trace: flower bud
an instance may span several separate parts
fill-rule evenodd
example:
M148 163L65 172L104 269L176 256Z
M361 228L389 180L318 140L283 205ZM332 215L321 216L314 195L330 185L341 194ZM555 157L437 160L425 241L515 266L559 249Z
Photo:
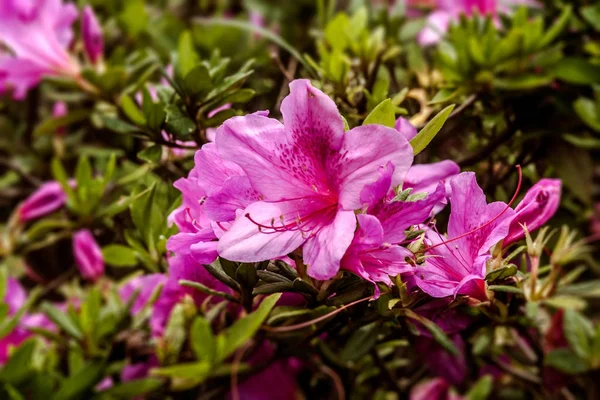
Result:
M60 208L65 204L67 197L59 182L51 181L43 184L20 205L18 212L20 221L25 222L48 214Z
M536 230L549 220L555 213L560 203L561 187L561 181L554 179L542 179L528 191L523 199L515 209L516 214L511 223L508 235L504 240L504 246L519 240L525 236L524 225L526 226L529 232Z
M104 44L101 25L99 23L93 10L90 6L86 6L83 10L81 25L83 42L86 53L92 63L96 63L103 54L104 48Z
M104 262L102 253L100 248L90 231L86 229L76 232L73 236L73 251L77 266L83 278L92 281L94 281L104 273Z
M411 124L409 120L405 119L406 118L399 117L396 121L395 125L395 129L401 133L406 139L410 141L412 139L417 135L417 131L415 127Z

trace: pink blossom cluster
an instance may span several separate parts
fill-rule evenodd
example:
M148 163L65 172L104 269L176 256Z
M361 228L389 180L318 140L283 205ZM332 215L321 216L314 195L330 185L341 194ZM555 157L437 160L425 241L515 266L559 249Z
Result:
M38 1L22 0L0 0L0 93L11 90L15 99L23 99L28 90L38 85L44 77L55 76L77 79L80 73L81 66L71 50L74 37L72 26L79 13L74 3L65 3L61 0L42 0ZM95 63L101 58L103 51L103 40L101 27L92 9L88 6L83 11L81 23L82 38L86 54L91 63Z
M488 203L472 172L460 173L458 166L450 161L412 166L413 151L408 139L415 134L406 129L406 121L399 121L396 129L378 125L360 126L345 132L343 120L333 101L306 80L296 80L290 84L290 93L281 104L282 123L262 112L229 119L216 132L215 142L206 145L195 154L195 166L187 176L174 184L183 194L182 204L169 218L181 231L169 239L166 247L194 269L212 262L219 256L232 261L253 262L286 258L291 254L300 255L310 277L320 280L332 279L342 270L349 271L367 280L391 285L391 277L401 274L409 284L434 297L466 295L481 299L486 297L484 279L493 246L502 241L506 246L524 237L524 225L530 231L538 228L555 213L560 200L560 181L545 179L534 186L515 209L502 202ZM450 200L451 212L446 236L439 234L432 217ZM422 239L426 261L418 263L411 244ZM424 235L409 238L406 233L421 228ZM406 198L406 188L419 195Z
M499 14L509 14L518 6L523 5L531 7L535 7L540 5L534 0L406 0L409 15L414 16L420 15L425 8L433 10L426 17L426 25L421 31L418 36L419 43L423 45L429 45L434 44L440 41L448 30L450 25L459 21L461 15L469 17L475 14L483 16L490 16L498 26L500 22L499 19Z

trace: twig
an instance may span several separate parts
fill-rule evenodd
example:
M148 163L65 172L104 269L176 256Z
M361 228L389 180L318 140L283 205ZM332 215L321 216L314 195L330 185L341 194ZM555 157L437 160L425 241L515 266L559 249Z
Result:
M449 115L448 119L451 119L455 117L461 113L472 104L477 99L477 95L476 94L472 94L457 108Z
M283 73L285 78L283 79L277 99L275 104L275 108L279 109L282 101L288 91L288 84L293 80L298 66L298 62L295 58L291 58L288 64L287 69L283 67L279 56L275 56L274 58L277 64Z
M513 136L515 132L511 129L507 129L500 135L495 138L480 150L474 154L463 159L458 161L459 166L463 167L475 164L489 157L496 149L499 146L508 140Z

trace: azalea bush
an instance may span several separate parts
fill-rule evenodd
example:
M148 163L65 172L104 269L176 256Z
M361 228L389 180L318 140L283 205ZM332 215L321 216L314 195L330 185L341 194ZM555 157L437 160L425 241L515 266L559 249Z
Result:
M600 130L600 5L593 2L557 0L238 1L130 0L0 0L0 397L13 400L214 399L585 399L598 397L600 358L599 170Z

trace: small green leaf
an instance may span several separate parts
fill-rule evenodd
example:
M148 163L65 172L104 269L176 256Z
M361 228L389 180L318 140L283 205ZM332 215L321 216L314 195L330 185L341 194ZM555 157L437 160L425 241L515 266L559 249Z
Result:
M214 336L209 322L202 317L196 317L190 329L190 339L192 348L196 356L199 361L206 361L212 363L216 356L217 345L216 344L216 340Z
M157 163L160 162L162 155L162 146L159 144L155 144L151 146L146 148L138 153L137 156L142 160L153 163Z
M538 45L538 49L544 47L550 44L566 27L572 15L572 6L568 5L564 7L564 8L561 14L551 27L544 34ZM582 11L583 14L583 8Z
M155 392L163 385L163 381L161 379L149 378L144 378L120 383L102 392L103 395L108 396L112 396L121 399L129 399L138 398L142 395L148 393Z
M212 85L211 78L208 70L205 66L201 64L193 68L185 77L183 84L183 90L190 96L196 96L200 94L208 92Z
M546 365L568 374L575 375L583 373L588 370L588 364L585 359L580 357L567 348L559 348L552 351L545 356L544 364Z
M116 244L112 244L102 248L102 252L105 262L111 265L119 267L132 267L138 265L138 259L135 251L128 247L122 245Z
M264 298L256 311L237 321L220 336L224 338L225 345L218 356L219 361L225 359L237 350L241 346L251 339L266 319L274 306L281 296L281 294L274 294Z
M488 286L489 290L497 292L505 292L519 294L523 294L523 290L519 288L513 286L499 285L492 285Z
M19 345L0 371L0 381L13 384L19 384L28 378L33 371L33 360L35 349L38 342L34 339L30 339Z
M583 358L587 358L591 350L591 338L594 334L593 324L582 315L576 311L571 309L564 309L563 326L564 334L569 344L569 346L574 353Z
M587 60L583 58L571 57L566 57L562 59L553 67L552 71L556 77L569 83L585 85L599 83L600 81L600 66L591 63Z
M83 398L86 393L91 393L95 385L102 379L106 364L104 360L99 360L97 361L91 361L80 370L62 382L60 389L53 398L53 400L73 400Z
M73 110L66 115L59 117L52 118L44 120L43 122L36 126L33 132L34 136L41 136L46 135L53 134L60 128L64 128L76 123L86 120L90 114L90 110Z
M179 38L177 50L177 71L181 77L186 77L200 62L200 58L195 49L192 33L188 30L185 30Z
M375 124L382 125L393 128L395 124L395 109L390 99L386 99L376 106L371 112L364 120L363 125Z
M454 109L455 105L450 105L442 110L409 142L413 146L414 155L418 154L425 149L428 145L442 128L445 122L450 115Z
M487 400L492 392L493 386L493 377L490 375L485 375L479 379L466 394L466 400Z
M140 109L139 109L137 104L127 95L123 94L120 98L120 105L125 114L131 121L139 126L146 126L146 119L144 115Z
M185 138L190 136L192 132L196 129L196 125L192 119L191 119L175 105L172 104L165 107L166 116L166 120L165 120L167 131L174 134L179 138Z
M66 333L73 337L77 339L83 339L83 334L78 326L71 318L68 314L60 310L50 303L44 302L40 307L43 312L57 325Z
M502 280L514 275L517 273L517 267L514 265L510 265L494 270L487 274L485 278L486 281L491 282L498 280Z
M339 354L339 359L345 362L357 361L367 354L375 345L378 341L378 337L379 323L375 322L361 327L352 334Z

